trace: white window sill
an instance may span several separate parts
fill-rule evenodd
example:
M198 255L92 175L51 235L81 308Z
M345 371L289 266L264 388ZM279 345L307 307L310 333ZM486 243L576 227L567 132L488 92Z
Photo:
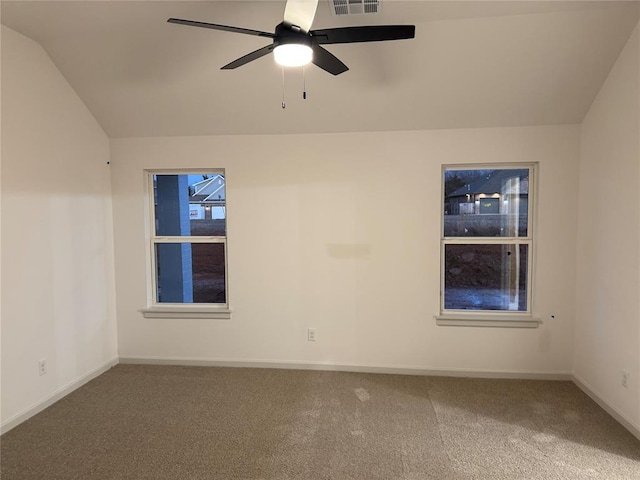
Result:
M529 316L497 316L475 315L471 314L467 315L463 314L444 314L435 316L436 324L440 326L455 326L478 327L522 328L536 328L542 323L540 319Z
M162 307L158 306L140 310L145 318L160 318L183 319L231 319L231 310L227 308L208 308L198 307L178 306Z

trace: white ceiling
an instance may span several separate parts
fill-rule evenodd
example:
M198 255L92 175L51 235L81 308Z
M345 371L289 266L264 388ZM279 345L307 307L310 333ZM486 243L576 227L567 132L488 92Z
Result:
M313 66L305 68L308 99L303 102L301 69L287 70L285 80L286 110L281 108L282 74L270 55L235 70L220 71L222 65L269 43L269 39L165 23L169 16L270 31L282 20L285 1L42 1L2 1L0 19L5 25L39 42L111 137L229 134L256 134L401 130L580 123L640 16L639 1L522 1L384 1L381 14L337 17L331 15L327 0L320 0L313 28L375 24L416 24L416 39L391 42L326 46L351 69L337 78Z

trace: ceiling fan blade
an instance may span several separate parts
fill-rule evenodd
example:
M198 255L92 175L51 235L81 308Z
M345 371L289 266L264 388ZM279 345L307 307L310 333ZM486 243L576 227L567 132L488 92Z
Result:
M338 75L348 70L348 67L335 56L325 49L316 44L312 45L313 53L313 58L312 63L324 70L334 75Z
M173 18L169 18L166 22L177 24L211 29L245 34L271 38L275 38L275 34L266 32L238 27L214 24L196 21Z
M221 69L234 69L246 64L252 61L262 57L272 52L275 46L276 45L273 44L263 47L244 56L239 58L228 64L222 67Z
M284 18L284 23L289 26L294 25L299 27L305 34L309 31L313 22L317 8L318 0L288 0L285 7Z
M415 38L415 26L411 25L385 25L383 26L365 26L347 27L317 30L309 32L318 44L332 44L381 41L407 39Z

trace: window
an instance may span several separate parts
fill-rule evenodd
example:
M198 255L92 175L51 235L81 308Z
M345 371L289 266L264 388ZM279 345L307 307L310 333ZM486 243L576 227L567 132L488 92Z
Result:
M441 242L441 315L438 319L464 318L468 320L487 320L490 313L492 319L515 321L531 319L531 290L533 242L532 212L534 185L534 165L511 164L505 166L443 167L443 196L442 200L443 216Z
M143 312L150 317L183 315L200 317L215 316L206 313L228 312L226 263L227 253L226 220L226 199L225 176L223 171L195 172L147 172L149 187L151 289L150 308Z

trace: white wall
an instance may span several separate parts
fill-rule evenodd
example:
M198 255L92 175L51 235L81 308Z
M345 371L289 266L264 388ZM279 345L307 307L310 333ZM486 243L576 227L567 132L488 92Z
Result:
M575 374L582 382L628 421L640 430L640 145L640 55L638 27L634 31L594 102L581 127L580 198L581 205L578 232L575 363ZM628 390L622 387L621 379L623 369L630 373Z
M111 200L110 194L109 142L104 132L39 45L27 38L2 26L2 177L1 181L2 261L2 425L9 428L24 414L113 360L117 356L116 339ZM38 376L38 360L45 358L49 373Z
M117 288L119 353L122 357L239 361L321 363L337 365L432 369L554 373L570 373L572 364L576 214L579 129L576 125L555 127L425 131L395 133L118 139L111 141ZM534 313L546 321L539 329L437 327L433 317L439 310L439 264L441 164L471 162L540 162L539 216ZM144 319L138 310L146 306L147 267L145 258L143 168L226 168L227 177L229 264L229 295L233 316L231 320ZM317 328L318 342L306 342L306 331L309 326Z

